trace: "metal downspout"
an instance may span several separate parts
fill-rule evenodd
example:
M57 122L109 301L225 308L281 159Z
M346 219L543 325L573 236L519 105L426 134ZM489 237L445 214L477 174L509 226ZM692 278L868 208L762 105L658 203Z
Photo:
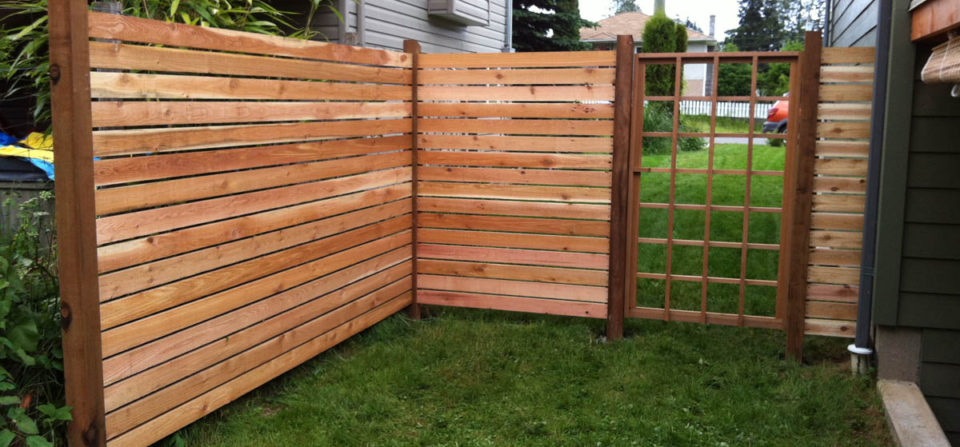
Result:
M886 105L892 9L891 2L881 1L879 5L875 70L876 78L873 87L873 106L871 114L871 133L868 159L867 190L863 232L863 246L860 270L860 281L855 342L847 347L853 355L853 370L865 372L867 368L867 357L873 354L871 342L872 310L878 210L879 206L881 155L883 143L883 133Z

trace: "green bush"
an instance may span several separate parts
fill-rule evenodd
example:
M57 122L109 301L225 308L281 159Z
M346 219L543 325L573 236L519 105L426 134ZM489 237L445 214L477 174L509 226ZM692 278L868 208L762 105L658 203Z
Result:
M29 200L19 206L19 225L14 233L0 240L0 447L13 444L33 447L54 445L61 436L67 422L71 419L70 408L64 406L63 368L60 335L60 318L55 243L50 216L44 210L52 199L52 193L45 193L39 197ZM14 207L9 199L3 206Z
M673 111L662 103L650 103L644 109L644 132L672 132L673 126ZM655 155L668 154L672 152L672 139L668 137L648 137L643 140L643 155ZM706 143L702 138L689 137L678 139L678 151L685 152L702 150L706 147ZM686 124L681 117L679 132L699 132L698 128Z

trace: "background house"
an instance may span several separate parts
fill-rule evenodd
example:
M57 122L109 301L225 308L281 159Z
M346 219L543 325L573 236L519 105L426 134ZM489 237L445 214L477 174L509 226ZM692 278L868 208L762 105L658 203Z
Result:
M581 41L592 43L597 48L613 48L618 35L632 35L638 52L642 47L642 35L647 22L652 16L639 12L626 12L598 21L598 28L580 28ZM707 64L691 64L684 67L684 94L692 96L703 96L712 89L712 72ZM713 36L715 27L712 16L709 35L688 28L688 52L694 53L715 51L717 42Z
M472 52L476 53L510 51L511 43L512 0L332 0L344 20L323 5L312 19L311 28L323 34L330 42L369 47L402 50L403 40L414 39L420 41L423 53ZM283 0L277 3L282 10L301 12L304 17L309 11L309 2L293 0Z
M875 1L830 0L828 41L835 46L878 46L877 79L887 78L875 91L873 108L884 117L874 129L872 139L882 142L880 170L870 175L879 175L876 254L874 269L872 314L879 378L916 382L953 445L960 445L960 175L960 100L950 96L951 84L922 83L919 75L933 48L947 40L948 31L960 28L955 1L933 0L901 0ZM884 65L882 55L890 59Z

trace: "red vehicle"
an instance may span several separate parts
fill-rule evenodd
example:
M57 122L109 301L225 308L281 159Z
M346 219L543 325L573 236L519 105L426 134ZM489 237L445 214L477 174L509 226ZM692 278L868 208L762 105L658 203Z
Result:
M767 120L764 122L762 130L765 133L785 133L787 128L788 120L788 105L789 101L787 99L783 99L776 102L768 112ZM788 97L789 93L783 95L785 98Z

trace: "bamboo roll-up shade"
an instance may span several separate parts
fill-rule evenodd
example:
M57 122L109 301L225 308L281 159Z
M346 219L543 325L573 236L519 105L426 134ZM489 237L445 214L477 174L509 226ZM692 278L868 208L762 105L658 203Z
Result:
M922 71L921 76L922 81L926 83L960 83L960 36L957 36L934 48L932 55L925 65Z

